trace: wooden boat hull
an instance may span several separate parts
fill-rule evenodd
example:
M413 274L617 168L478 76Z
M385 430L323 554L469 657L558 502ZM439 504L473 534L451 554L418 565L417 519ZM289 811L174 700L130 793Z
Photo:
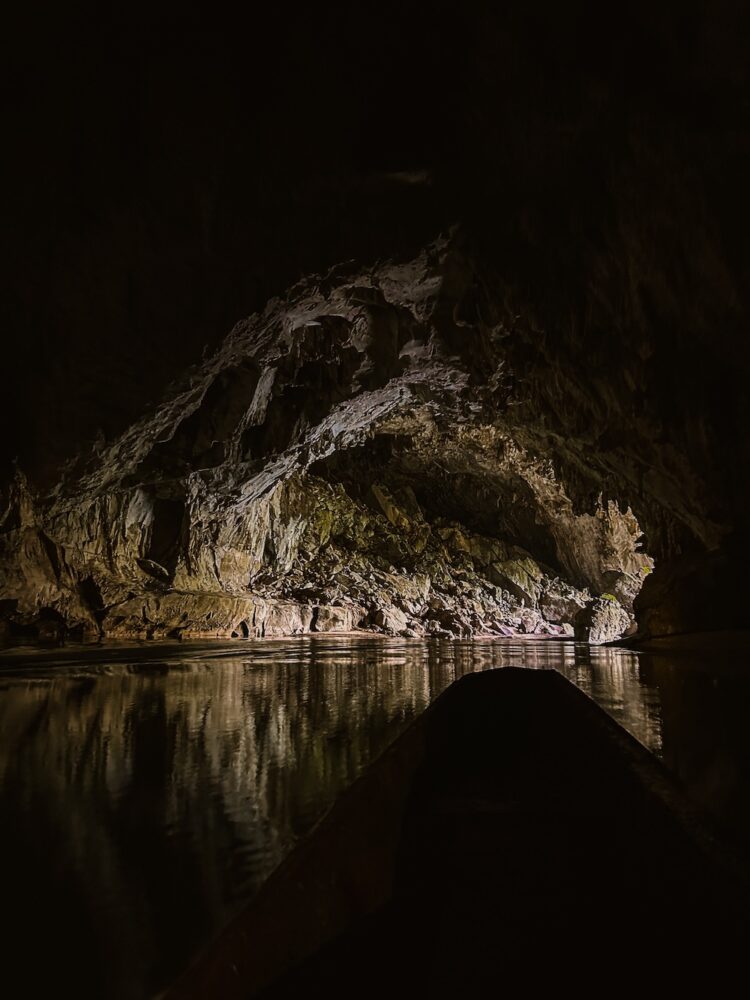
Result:
M657 760L557 672L505 669L467 676L454 684L351 788L271 878L256 899L168 992L169 1000L262 996L376 996L398 987L419 993L487 995L510 975L521 976L528 986L604 984L601 975L643 982L690 980L699 970L728 973L742 955L748 924L748 883L745 870L710 835Z

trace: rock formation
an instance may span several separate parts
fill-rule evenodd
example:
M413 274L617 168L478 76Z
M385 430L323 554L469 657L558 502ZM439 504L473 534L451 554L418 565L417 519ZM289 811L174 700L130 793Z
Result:
M12 30L9 75L18 81L8 113L13 145L8 183L4 366L5 433L0 439L1 580L0 635L26 628L51 638L69 627L110 634L270 632L355 625L420 633L570 625L582 636L599 632L590 600L615 598L643 630L654 633L746 625L750 440L746 179L749 171L747 13L733 0L656 12L652 3L630 3L626 15L591 3L500 5L478 0L434 8L400 2L290 19L285 9L249 10L244 28L221 19L150 18L148 33L128 6L116 21L71 18L68 11ZM334 261L359 262L299 285L219 346L230 321L260 309L302 275L324 274ZM418 251L458 221L467 242ZM202 357L204 361L154 408L165 383ZM96 440L95 451L59 480L61 464ZM601 620L624 621L611 603L598 605ZM13 458L29 477L11 483Z
M617 453L585 450L585 440L568 437L569 413L580 422L581 392L564 370L549 371L542 408L524 355L538 334L508 312L495 283L456 234L436 241L414 259L361 268L347 265L303 281L231 332L217 353L169 389L163 402L109 446L78 462L49 494L37 496L19 473L2 524L2 613L11 628L31 627L43 638L67 632L104 637L263 636L368 628L405 637L580 633L593 642L612 640L632 628L633 603L654 561L640 550L641 529L631 508L619 504L616 488L634 474ZM639 517L681 519L687 526L695 516L695 497L685 490L666 512L662 494L644 483ZM679 460L668 448L661 469ZM663 486L667 472L658 470L652 485ZM549 379L557 386L550 408Z

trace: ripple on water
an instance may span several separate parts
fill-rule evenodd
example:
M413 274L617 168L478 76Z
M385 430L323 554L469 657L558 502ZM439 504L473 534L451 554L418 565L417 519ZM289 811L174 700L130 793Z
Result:
M0 865L5 907L36 928L40 940L54 939L63 980L67 963L79 996L143 997L151 995L187 963L192 953L236 912L348 785L455 679L470 672L508 666L560 670L678 773L690 789L692 778L708 806L715 802L735 816L737 791L712 781L717 746L733 754L738 782L747 778L747 735L727 750L727 707L750 702L747 682L717 681L715 664L681 673L666 662L621 649L593 648L569 642L462 641L452 642L323 636L236 645L229 651L185 649L177 658L93 663L4 670L0 699L0 804L4 820L0 828ZM86 976L77 959L83 934L87 943Z

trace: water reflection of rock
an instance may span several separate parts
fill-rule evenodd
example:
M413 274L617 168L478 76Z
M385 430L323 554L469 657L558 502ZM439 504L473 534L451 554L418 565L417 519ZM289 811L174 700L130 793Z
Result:
M96 993L105 977L107 996L140 996L167 980L279 863L296 837L305 832L359 772L454 679L468 672L512 664L562 670L648 745L658 744L659 714L639 676L637 659L627 652L561 644L435 643L323 638L247 646L247 655L217 663L182 661L78 669L57 675L11 678L0 698L0 778L4 810L18 818L13 835L3 834L3 857L15 859L9 883L23 905L31 870L54 884L60 912L52 905L33 917L65 937L71 897L79 900L92 939L91 992Z

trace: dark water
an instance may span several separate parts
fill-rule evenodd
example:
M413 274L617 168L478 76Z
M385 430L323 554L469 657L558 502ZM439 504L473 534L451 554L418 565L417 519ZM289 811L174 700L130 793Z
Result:
M309 637L282 641L236 644L231 658L210 658L187 646L178 659L114 663L5 669L0 675L0 882L3 891L5 981L21 976L21 996L39 995L52 981L67 995L126 998L147 998L168 983L204 942L223 926L346 787L452 681L465 673L508 665L558 669L590 695L680 777L688 791L738 844L750 843L750 725L750 672L735 656L656 656L556 642L429 642L356 638Z

